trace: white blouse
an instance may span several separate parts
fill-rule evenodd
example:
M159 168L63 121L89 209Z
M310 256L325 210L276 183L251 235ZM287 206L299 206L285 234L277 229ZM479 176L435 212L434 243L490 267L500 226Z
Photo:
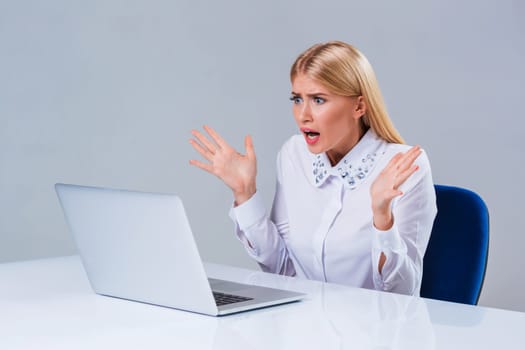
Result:
M404 194L392 200L394 224L388 231L381 231L373 227L370 188L373 181L396 153L407 151L410 147L406 145L387 143L369 129L354 148L335 166L331 166L326 154L315 155L309 152L303 135L292 136L282 147L277 159L277 186L272 209L269 216L258 193L247 201L231 210L230 215L235 222L237 235L250 255L258 262L264 271L372 289L419 295L422 275L422 263L436 213L435 193L428 158L424 152L414 161L420 168L399 188ZM381 273L377 270L381 251L385 254L386 260Z

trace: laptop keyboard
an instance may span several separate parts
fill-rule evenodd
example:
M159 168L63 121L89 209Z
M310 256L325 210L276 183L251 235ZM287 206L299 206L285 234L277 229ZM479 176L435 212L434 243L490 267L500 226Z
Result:
M217 306L219 306L229 304L246 301L251 300L253 300L253 298L246 297L218 292L213 291L213 293Z

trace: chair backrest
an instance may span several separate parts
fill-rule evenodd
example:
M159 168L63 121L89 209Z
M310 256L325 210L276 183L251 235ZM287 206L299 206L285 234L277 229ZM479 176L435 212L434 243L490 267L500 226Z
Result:
M427 249L424 257L421 296L429 298L476 305L483 285L488 257L489 237L489 215L487 207L479 195L469 190L451 186L435 185L437 205L438 210Z

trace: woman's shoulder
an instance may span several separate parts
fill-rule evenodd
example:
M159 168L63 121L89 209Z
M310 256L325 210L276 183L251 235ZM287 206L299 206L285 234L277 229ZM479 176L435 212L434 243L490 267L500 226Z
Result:
M413 147L412 145L392 143L387 143L385 151L385 158L389 161L395 154L400 153L405 153ZM415 165L416 164L423 170L430 170L430 162L427 153L424 148L421 147L421 153L415 161Z
M295 176L299 174L305 174L310 173L313 156L309 151L306 145L304 138L299 134L292 136L285 141L280 150L277 157L277 162L278 172L284 174L294 174L291 176Z
M406 193L412 189L418 187L419 184L424 184L427 190L431 191L430 187L433 183L432 172L429 159L426 151L422 148L422 152L416 159L413 164L418 166L418 170L409 177L400 187L401 190ZM383 160L382 168L384 168L392 158L398 153L402 153L406 152L414 146L403 144L387 143Z
M305 157L309 155L309 152L306 146L303 136L299 134L295 134L290 137L285 141L280 150L281 156L285 156L294 155L295 158L299 155L305 156Z

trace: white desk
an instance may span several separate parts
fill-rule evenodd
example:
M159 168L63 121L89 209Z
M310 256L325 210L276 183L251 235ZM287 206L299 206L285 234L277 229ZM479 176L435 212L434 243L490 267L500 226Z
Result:
M300 302L217 318L96 295L91 290L77 256L4 264L0 264L0 349L244 349L463 349L493 349L522 348L525 343L525 313L456 304L303 280L213 264L206 264L210 277L227 278L241 282L306 292L310 295Z

